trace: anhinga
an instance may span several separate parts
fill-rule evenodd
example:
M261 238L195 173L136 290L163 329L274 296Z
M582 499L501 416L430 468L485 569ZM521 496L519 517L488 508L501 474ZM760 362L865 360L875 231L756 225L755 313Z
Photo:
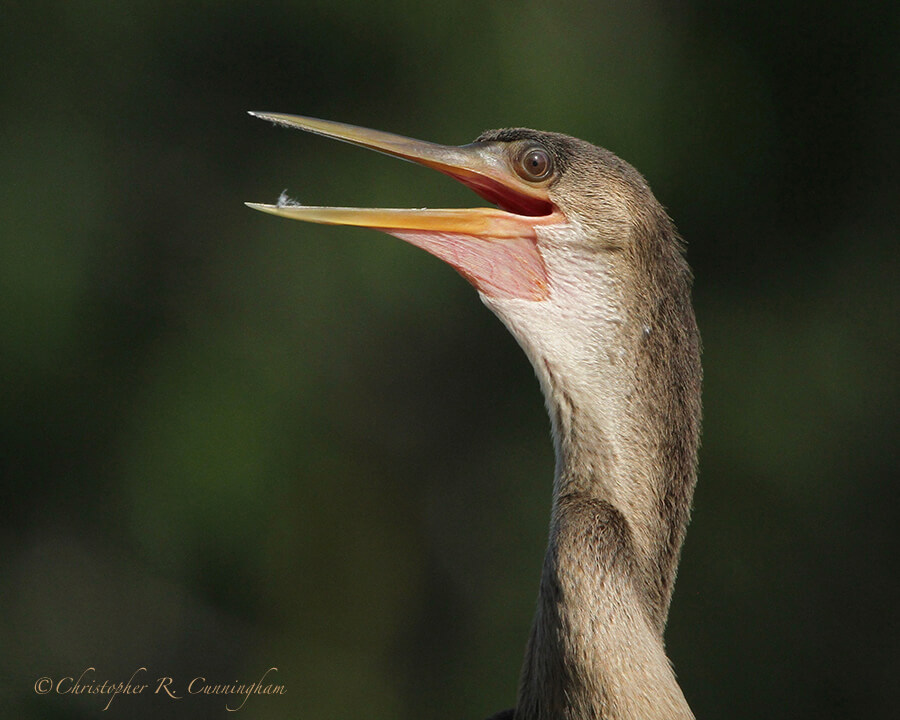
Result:
M519 128L488 131L466 146L444 146L335 122L271 113L252 113L263 119L355 144L428 166L459 180L497 207L470 209L369 209L301 206L288 201L251 207L281 216L312 222L375 227L416 245L446 261L467 278L524 349L540 381L551 420L556 459L549 540L540 583L538 604L522 670L516 707L495 717L522 720L679 720L693 717L665 654L663 634L695 483L701 411L700 342L690 299L692 278L676 229L640 174L611 152L570 136Z

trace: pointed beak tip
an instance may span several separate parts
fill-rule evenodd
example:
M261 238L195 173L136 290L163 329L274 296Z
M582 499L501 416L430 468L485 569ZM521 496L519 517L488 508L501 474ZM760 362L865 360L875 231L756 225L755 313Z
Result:
M255 210L268 213L272 213L278 209L276 205L260 203L250 202L244 202L245 206Z
M289 124L286 119L285 115L268 111L247 111L250 116L277 124Z

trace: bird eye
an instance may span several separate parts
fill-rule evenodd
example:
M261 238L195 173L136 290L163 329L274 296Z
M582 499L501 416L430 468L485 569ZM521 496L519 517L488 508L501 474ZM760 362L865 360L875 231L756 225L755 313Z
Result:
M551 173L553 169L553 163L550 155L543 147L531 147L521 154L516 168L519 174L524 180L533 182L546 179Z

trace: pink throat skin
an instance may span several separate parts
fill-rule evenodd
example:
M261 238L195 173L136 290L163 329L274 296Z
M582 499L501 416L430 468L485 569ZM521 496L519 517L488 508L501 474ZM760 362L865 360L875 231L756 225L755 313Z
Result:
M385 232L425 250L452 266L478 290L486 296L499 299L545 300L550 295L550 283L546 267L538 245L536 227L565 224L565 217L558 211L543 216L522 216L510 214L521 228L518 236L499 238L458 232L380 228Z

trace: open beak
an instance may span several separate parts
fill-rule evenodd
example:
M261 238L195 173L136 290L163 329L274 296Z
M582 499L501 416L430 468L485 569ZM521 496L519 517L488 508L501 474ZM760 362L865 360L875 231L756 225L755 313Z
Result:
M249 207L280 216L317 223L369 227L379 229L422 248L453 266L481 292L490 297L540 300L548 297L549 287L546 269L537 244L536 227L564 223L565 219L549 198L546 187L532 185L520 179L513 169L502 144L493 142L478 142L463 146L446 146L340 123L284 114L252 112L254 116L280 124L351 143L433 168L462 182L497 207L464 209L376 209L305 206L283 199L274 205L247 203Z

